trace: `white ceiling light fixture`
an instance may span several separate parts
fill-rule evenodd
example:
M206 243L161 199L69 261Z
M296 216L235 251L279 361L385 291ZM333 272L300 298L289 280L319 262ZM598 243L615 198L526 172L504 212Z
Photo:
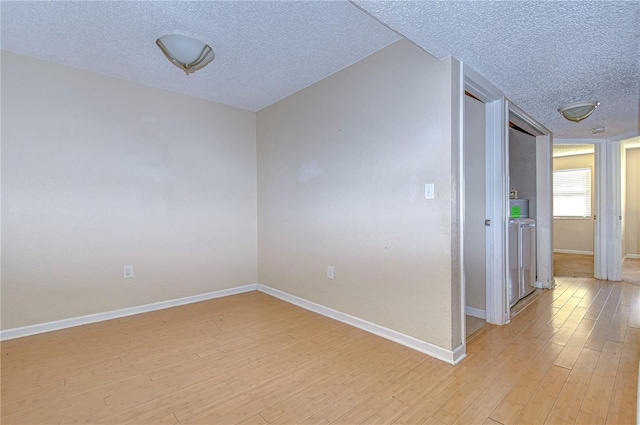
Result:
M558 112L562 114L564 118L571 121L578 122L590 116L599 104L599 101L588 101L584 102L579 102L566 105L558 108Z
M170 34L159 37L155 42L170 62L184 71L187 75L203 68L213 60L216 55L210 46L197 39L182 35L176 34Z

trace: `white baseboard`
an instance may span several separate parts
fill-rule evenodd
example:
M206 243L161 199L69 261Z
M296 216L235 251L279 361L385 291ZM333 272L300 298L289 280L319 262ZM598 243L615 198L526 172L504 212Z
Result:
M553 252L556 253L572 254L587 255L593 256L595 252L591 251L569 250L561 249L554 249Z
M640 254L627 254L626 253L625 258L634 259L640 259Z
M479 309L467 306L465 308L465 313L466 315L486 320L486 310Z
M0 331L0 341L12 339L36 334L78 326L148 312L164 309L187 304L243 293L256 290L258 284L250 284L243 286L192 296L133 307L78 317L65 319L39 324Z
M466 357L465 348L462 344L453 350L446 349L405 334L387 328L373 323L312 302L270 287L258 283L257 290L287 302L308 310L347 324L421 352L453 365L457 364Z
M0 341L8 340L103 321L169 308L202 301L223 297L257 290L303 308L350 325L421 352L451 364L457 364L466 357L465 348L462 344L453 350L446 349L416 338L367 321L300 298L261 284L251 284L243 286L192 296L133 307L55 321L0 331Z

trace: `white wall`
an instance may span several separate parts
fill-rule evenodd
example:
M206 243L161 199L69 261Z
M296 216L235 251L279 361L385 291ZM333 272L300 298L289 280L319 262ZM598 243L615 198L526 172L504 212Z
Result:
M455 65L452 59L439 61L408 42L401 41L257 113L258 165L258 266L260 283L415 337L450 350L460 344L459 325L460 294L452 276L452 221L454 173L452 166L452 116L453 104L452 81ZM424 183L435 183L435 200L424 200ZM326 279L326 265L335 266L335 280Z
M257 282L255 113L12 54L2 53L2 330L198 294ZM134 265L134 279L122 279L123 265Z
M596 188L594 162L595 158L595 154L585 154L581 155L576 155L553 158L553 170L557 170L581 168L591 168L592 172L592 199L591 203L592 209L592 216L586 219L553 219L554 227L554 250L575 251L593 254L594 248L594 229L593 216L595 213L595 192Z
M626 249L626 254L638 258L640 255L640 148L626 149L626 192L625 229L624 238Z

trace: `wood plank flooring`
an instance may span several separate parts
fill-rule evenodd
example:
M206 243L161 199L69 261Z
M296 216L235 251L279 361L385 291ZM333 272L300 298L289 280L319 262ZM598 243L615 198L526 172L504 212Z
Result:
M82 423L109 424L439 424L571 424L576 423L635 424L638 365L640 354L640 285L571 277L557 279L556 289L544 291L507 326L486 325L467 342L468 358L455 367L394 343L286 303L258 291L4 342L1 347L2 424L59 424Z
M622 281L624 282L631 283L636 285L640 285L640 259L627 258L623 261L622 268Z
M594 277L594 257L589 255L558 253L553 253L554 263L554 276L577 277ZM640 285L640 259L625 258L622 263L622 282L631 283L636 285Z
M561 253L553 253L554 267L554 276L577 277L585 277L590 278L594 277L594 256L592 255L571 254Z

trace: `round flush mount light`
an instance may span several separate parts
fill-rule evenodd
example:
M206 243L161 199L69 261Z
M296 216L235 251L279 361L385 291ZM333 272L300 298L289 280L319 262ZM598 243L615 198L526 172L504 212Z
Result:
M571 121L578 122L586 118L593 113L593 112L600 103L597 101L588 101L584 102L579 102L566 105L558 108L558 112L562 114L564 118Z
M181 69L188 75L198 70L203 68L214 59L215 54L210 46L197 39L178 34L169 34L156 39L156 43L169 61L177 67Z
M591 134L599 134L604 133L607 129L607 127L603 126L598 126L600 127L595 127L591 129Z

